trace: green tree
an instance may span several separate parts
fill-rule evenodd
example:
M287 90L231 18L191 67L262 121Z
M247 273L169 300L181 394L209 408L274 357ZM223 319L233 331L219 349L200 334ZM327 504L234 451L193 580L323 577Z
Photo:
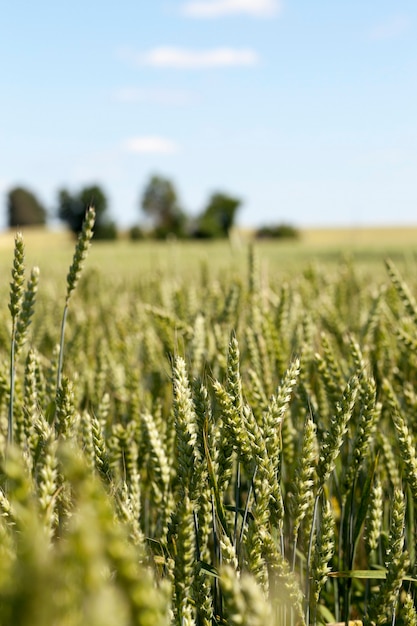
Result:
M214 193L210 198L206 208L202 215L198 218L195 232L195 236L199 238L214 238L227 237L231 228L234 224L237 211L241 204L241 200L223 193Z
M260 239L265 238L290 239L298 239L300 234L298 229L290 224L284 223L280 223L280 224L268 226L263 226L258 229L255 234L256 238Z
M154 229L154 234L159 238L163 238L170 234L180 236L184 236L186 227L186 216L180 208L178 202L177 194L173 183L169 180L160 176L153 175L150 179L144 190L141 202L141 206L144 213L151 219Z
M11 189L8 193L7 201L8 219L8 225L11 227L19 227L39 225L43 225L46 223L47 213L45 209L32 192L22 187L18 187Z
M96 213L96 221L94 229L94 237L104 239L114 239L117 235L117 230L115 224L108 218L108 203L106 195L99 185L92 185L82 189L76 194L71 194L67 189L61 189L58 193L58 217L67 224L73 233L77 234L82 230L82 226L86 211L89 206L93 206Z

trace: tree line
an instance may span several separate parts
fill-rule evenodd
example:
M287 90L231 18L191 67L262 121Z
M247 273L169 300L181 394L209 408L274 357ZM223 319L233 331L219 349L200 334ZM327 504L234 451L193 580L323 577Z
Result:
M212 194L201 214L191 219L181 207L176 189L172 181L162 176L153 174L146 185L140 200L140 207L145 221L144 225L137 224L130 229L130 235L132 239L148 237L163 239L169 236L175 236L179 238L214 238L227 237L235 221L238 210L241 205L241 200L225 193L217 192ZM50 216L58 217L75 234L80 233L86 209L94 205L96 213L95 237L103 239L115 239L118 235L116 224L111 218L106 194L98 184L82 188L75 193L65 189L58 190L57 204L51 215L33 192L23 187L15 187L7 193L7 215L9 228L46 225Z
M164 239L170 236L181 238L210 239L227 237L235 222L238 211L242 203L240 199L223 192L215 192L208 199L203 211L195 217L190 217L181 207L176 189L172 181L160 175L152 175L148 181L140 198L139 206L145 223L139 223L131 227L129 232L131 240L149 238ZM81 230L86 210L89 206L94 206L96 211L96 221L94 235L96 239L116 239L118 235L116 223L112 220L106 195L99 184L83 187L78 192L71 192L67 189L59 189L57 196L57 204L51 212L47 210L32 191L20 186L10 190L7 195L7 223L10 228L46 225L50 218L58 217L76 236ZM297 238L299 234L296 228L286 223L260 226L254 235L259 238Z

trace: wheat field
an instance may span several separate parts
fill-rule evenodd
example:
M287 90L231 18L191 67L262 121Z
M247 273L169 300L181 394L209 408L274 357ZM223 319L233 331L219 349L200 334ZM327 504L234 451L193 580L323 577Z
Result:
M343 623L415 625L417 465L416 442L417 389L417 309L413 240L340 248L333 237L331 247L311 241L292 244L249 244L241 239L222 244L154 243L90 244L94 215L90 210L76 247L66 236L47 245L40 235L26 233L1 241L2 305L0 312L0 624L17 626L244 625L288 626Z

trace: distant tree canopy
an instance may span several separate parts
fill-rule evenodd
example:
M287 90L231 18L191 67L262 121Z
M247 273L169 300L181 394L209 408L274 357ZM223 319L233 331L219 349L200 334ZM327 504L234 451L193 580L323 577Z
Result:
M172 182L164 177L153 175L146 186L141 199L141 207L143 211L152 221L155 237L163 238L170 234L184 237L187 219L185 215L179 206L176 190Z
M227 237L231 228L234 225L237 211L241 204L241 200L223 193L214 193L211 197L205 210L197 220L197 226L195 230L195 236L199 238L210 238Z
M114 239L117 235L116 225L107 217L108 204L106 195L99 185L93 185L83 188L78 194L71 194L68 190L63 189L58 192L58 218L65 222L74 234L78 234L82 230L82 226L87 208L93 206L96 212L96 221L94 229L94 235L96 238L109 239Z
M211 195L202 213L195 218L190 218L181 208L173 181L159 175L154 175L149 178L141 196L140 205L143 213L148 219L148 224L136 225L130 230L129 235L132 240L142 239L147 237L163 239L170 235L182 238L220 238L227 237L235 222L236 215L241 203L240 199L227 194L218 192ZM105 193L100 185L94 184L80 189L75 193L65 188L59 189L55 215L66 224L75 235L81 232L86 210L91 206L95 207L96 217L93 236L97 239L115 239L117 235L116 223L109 218L108 201ZM32 192L22 187L17 187L10 190L7 198L8 222L10 227L46 224L47 212Z
M8 193L7 201L8 219L8 223L9 227L19 227L39 225L43 225L46 223L47 213L45 209L32 192L22 187L18 187L11 189Z
M255 234L256 238L263 239L268 239L272 238L281 239L298 239L300 234L297 228L289 224L282 223L277 225L267 226L263 226L258 229Z

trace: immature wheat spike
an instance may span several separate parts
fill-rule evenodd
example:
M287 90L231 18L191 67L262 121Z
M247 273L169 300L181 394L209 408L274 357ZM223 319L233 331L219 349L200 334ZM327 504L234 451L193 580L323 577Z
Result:
M235 446L230 431L224 418L224 414L222 414L220 420L214 425L213 432L213 438L215 442L213 453L213 468L216 479L218 493L222 494L226 492L232 478L235 459ZM230 400L230 407L233 405Z
M262 361L257 340L256 334L252 326L247 326L245 330L245 337L247 350L249 354L249 360L252 368L256 373L260 381L264 381L263 380L263 370ZM262 383L263 390L266 395L268 395L263 382Z
M38 411L38 385L37 376L38 358L37 354L34 350L30 349L27 355L25 368L24 389L24 402L25 424L25 432L27 439L29 439L33 430L32 422Z
M0 518L4 518L9 523L14 524L13 519L12 508L10 503L7 497L0 487Z
M260 369L264 390L269 397L273 391L272 368L270 356L269 354L266 335L262 328L261 328L259 332L255 334L256 348L259 362L261 369ZM261 326L264 325L262 317L261 322Z
M281 442L281 430L291 399L293 391L297 383L300 372L300 362L297 357L291 364L285 373L277 392L276 396L272 398L269 408L264 414L263 429L267 451L273 462L278 465L278 460L282 445Z
M417 394L411 381L405 381L403 385L403 397L407 407L407 412L409 411L414 416L417 412ZM417 345L416 348L417 350Z
M215 345L215 358L216 368L222 373L226 371L227 365L228 340L228 336L223 331L222 326L218 323L214 323L212 328Z
M358 343L353 336L349 336L349 345L350 355L352 359L353 363L353 370L359 378L365 375L366 371L366 364L363 356L362 351Z
M398 442L401 453L405 476L411 490L414 502L417 502L417 454L412 435L410 433L404 417L401 412L393 390L388 381L384 381L384 389L392 415L393 420L397 434Z
M103 434L101 426L96 416L93 413L90 417L92 429L94 453L95 459L95 467L103 478L110 481L112 472L109 464L109 460L106 443Z
M219 540L222 558L222 563L225 565L230 565L238 572L239 568L238 557L235 547L232 543L229 537L224 533Z
M195 571L194 567L195 555L195 541L194 522L192 502L186 493L180 501L178 508L178 517L177 534L175 542L176 546L174 581L174 605L180 624L184 614L187 615L191 609L190 602L190 592L193 586Z
M381 413L381 404L376 404L376 387L374 381L367 378L361 378L360 383L359 396L360 416L354 443L351 450L353 450L351 464L346 474L343 487L343 498L346 498L348 493L352 486L359 470L365 460L371 449L371 442L377 421L380 417Z
M231 566L226 566L222 568L220 581L224 606L224 619L227 624L231 626L266 626L264 625L274 626L274 621L272 615L270 606L265 599L263 593L253 578L246 573L239 578Z
M281 471L281 465L286 466L288 470L292 467L295 459L299 442L299 428L294 427L293 418L290 412L282 422L282 458L281 463L278 462L279 471ZM294 416L297 420L297 415Z
M192 488L193 476L193 469L196 463L200 461L200 456L197 443L197 420L193 403L191 390L186 370L185 361L180 357L176 357L173 370L173 390L174 394L173 403L173 407L175 418L175 427L177 439L177 448L178 462L177 471L181 488L184 492L188 488ZM195 494L191 493L190 496L194 500Z
M15 362L16 356L16 343L17 321L22 309L24 275L25 271L24 258L24 248L23 237L21 233L17 233L15 237L14 258L12 272L12 281L10 284L10 297L9 308L12 319L12 332L10 346L10 395L8 415L7 448L13 443L13 436L14 422L13 424L14 410L15 376L16 366Z
M276 542L270 533L266 532L263 535L264 552L268 561L269 577L269 598L275 611L280 608L294 616L298 626L306 626L304 617L303 606L304 598L302 593L297 575L291 570L288 562L280 552L277 547Z
M31 322L34 310L36 295L38 289L39 273L39 268L35 266L32 270L21 304L21 310L17 319L15 341L16 342L15 355L17 356L25 342L27 337L28 328Z
M212 586L210 578L206 574L200 567L200 565L196 563L197 570L194 577L194 587L192 593L193 597L195 598L197 610L197 623L203 626L212 626L213 622L214 611L213 607Z
M7 478L9 495L14 518L14 526L6 529L4 524L0 525L1 548L0 582L1 590L0 616L2 623L13 624L32 624L36 626L47 623L57 623L51 609L52 582L59 576L56 569L52 578L52 565L51 550L45 530L39 518L31 482L26 472L25 465L18 449L11 446L8 452L7 462L3 468L3 477ZM13 545L13 554L9 552Z
M197 443L200 454L201 462L195 467L199 477L196 482L198 495L198 543L200 554L200 558L204 561L209 561L209 539L212 532L213 524L211 502L211 493L208 466L207 452L210 456L210 451L213 447L214 431L212 420L211 406L209 400L207 388L198 381L194 381L193 388L194 402L197 421Z
M377 432L376 436L378 444L381 446L382 452L382 457L386 470L387 476L393 487L401 488L402 482L402 477L401 477L398 465L398 459L394 450L393 442L383 432Z
M40 512L42 517L45 529L50 539L52 539L56 519L55 506L55 502L58 484L57 477L58 479L58 462L56 454L57 441L50 438L46 443L40 462L36 470L38 487L38 500Z
M417 613L412 595L408 591L405 595L403 602L402 613L402 617L404 626L417 626Z
M128 485L123 483L117 494L117 507L121 518L127 525L129 529L129 536L134 545L142 548L144 544L144 536L141 529L140 522L140 497L139 474L137 474L136 478L131 480Z
M165 331L168 343L174 347L173 352L175 352L175 346L171 337L170 334L172 330L181 331L190 339L193 335L193 328L174 314L168 310L165 310L155 306L149 305L145 305L145 310L152 314L160 329Z
M34 424L34 430L36 434L37 439L36 443L36 447L38 448L45 445L47 441L53 437L53 428L46 420L43 413L39 413L36 417Z
M409 565L409 559L408 554L404 549L405 504L404 494L399 489L395 489L392 510L392 517L385 565L387 569L387 577L381 584L379 592L373 598L369 610L369 615L370 623L379 626L390 622L392 617L395 613L398 596L405 575L406 575Z
M258 514L262 509L263 515L269 516L266 512L269 506L270 522L278 527L281 526L284 512L280 485L276 475L276 467L267 451L264 437L260 428L257 423L250 407L245 404L242 409L242 414L239 416L229 394L218 381L214 381L213 386L216 397L222 410L222 414L226 430L249 476L253 475L256 466L256 475L254 481L257 497ZM267 521L257 519L261 525Z
M370 505L365 526L365 544L369 552L377 551L381 534L383 517L383 489L380 480L376 478L371 490Z
M154 475L153 479L156 483L154 486L156 487L160 497L160 501L164 500L168 491L171 473L171 469L164 447L162 440L151 414L147 413L143 413L141 418L145 427L146 437L149 447L150 460L149 469Z
M283 329L279 327L274 310L267 310L263 312L262 329L265 340L271 366L271 375L275 377L281 378L284 374L287 357L287 343L288 335L287 328Z
M227 368L227 384L226 388L238 415L240 415L242 410L242 384L240 374L240 353L237 340L234 334L232 334L229 345Z
M415 337L410 334L402 328L397 326L393 329L396 335L402 344L406 347L409 352L414 353L417 351L417 341Z
M199 379L194 379L192 387L194 404L196 419L197 444L199 449L200 455L202 459L206 456L206 443L211 450L214 446L213 438L214 436L214 428L212 411L208 389Z
M12 272L12 281L10 284L10 299L9 308L13 321L17 318L20 313L24 289L24 275L25 271L24 258L25 253L23 237L22 233L17 233L15 239L14 258Z
M76 562L81 562L82 570L86 570L85 584L90 586L83 594L86 606L95 597L102 584L109 584L108 578L103 575L110 570L114 573L112 579L115 591L123 601L124 606L128 613L125 622L137 626L168 626L167 611L167 601L162 592L157 589L150 569L141 564L141 552L128 541L126 531L123 525L116 523L113 508L101 483L86 467L81 456L68 446L62 446L60 450L62 469L66 480L71 486L76 505L70 524L69 535L67 539L67 558L69 563L74 562L74 554L78 555Z
M84 262L86 258L93 234L93 229L95 221L95 209L91 207L87 210L83 225L82 230L78 238L72 262L67 277L67 286L66 299L62 318L57 368L56 391L58 391L61 385L64 351L65 329L67 316L69 307L69 303L71 295L75 289L80 277Z
M194 323L193 334L191 341L191 350L193 367L193 371L196 376L200 373L203 364L206 351L207 335L205 318L202 314L198 314L195 319Z
M313 563L311 577L312 575L313 592L312 596L313 606L316 608L318 604L321 591L326 581L331 570L329 564L332 558L334 551L334 538L335 524L330 503L325 501L323 508L320 530L314 553Z
M386 292L386 286L384 285L378 288L377 294L373 297L372 305L370 308L368 316L361 332L361 335L364 341L368 341L372 346L373 336L378 325L380 320L383 298Z
M14 437L15 443L21 450L27 448L26 427L26 421L24 408L21 404L16 412L16 409L14 412ZM30 458L26 457L28 464L28 470L30 466ZM19 396L21 396L20 389L19 390Z
M143 547L145 538L141 529L141 515L142 511L141 506L141 480L138 470L134 474L132 470L130 473L130 480L128 486L128 492L129 510L131 514L130 521L132 530L131 531L131 536L135 545Z
M74 392L72 383L65 376L62 380L61 387L58 389L56 397L56 405L55 428L58 435L65 439L71 437L75 419Z
M294 499L293 503L294 517L293 526L294 548L293 558L295 564L296 548L296 544L300 525L306 514L307 510L311 507L314 496L313 485L314 487L314 472L317 453L316 442L316 426L311 419L307 419L305 424L303 440L301 451L295 472L293 489Z
M261 379L256 371L252 367L246 372L250 382L246 387L246 396L253 409L259 424L262 424L262 413L267 410L274 402L275 405L274 398L269 402Z
M248 249L249 254L248 259L248 289L250 297L253 298L259 296L260 290L260 283L259 276L260 272L259 263L259 259L256 250L252 244Z
M15 553L14 537L12 535L12 529L9 529L6 522L1 516L1 488L0 490L0 560L1 564L0 571L0 586L4 581L8 581L12 579L12 567L16 560Z
M93 229L95 221L95 211L93 207L91 207L87 210L82 229L79 235L74 254L72 263L67 276L67 285L66 304L68 304L72 293L75 289L80 277L84 262L86 258L93 234Z
M259 585L267 593L269 585L269 574L266 556L263 549L264 545L264 538L267 533L268 512L269 486L266 480L263 484L258 486L257 493L257 498L252 510L253 519L249 522L245 538L245 550L246 556L245 563Z
M79 431L80 442L79 442L84 454L85 461L89 468L89 469L93 469L95 465L95 457L94 438L91 418L87 411L83 411L80 416Z
M408 313L413 320L414 324L417 324L417 304L408 286L400 274L393 262L388 258L385 262L389 276L398 293L398 294Z
M358 382L356 378L352 378L348 383L343 393L342 401L336 407L336 413L331 420L330 429L326 434L326 437L323 443L318 466L319 484L320 490L322 490L335 466L336 459L340 452L344 437L347 431L348 422L351 417L357 396L358 388Z
M343 378L338 361L327 337L324 333L321 333L321 338L324 357L322 357L317 353L315 356L315 360L317 364L318 371L322 378L329 396L333 403L337 403L340 397L340 389L343 385Z
M7 500L11 506L10 513L14 520L17 530L21 530L29 520L35 514L35 500L33 497L33 485L32 478L28 475L22 455L21 451L15 446L11 446L8 452L8 455L2 467L3 478L7 483Z
M126 482L127 479L126 474L124 454L124 445L126 441L126 429L124 425L120 423L112 423L111 430L107 437L104 437L105 430L99 422L107 448L109 464L113 473L116 478L117 482Z
M225 324L226 326L237 327L237 323L239 312L239 308L238 308L240 296L241 296L242 287L240 283L232 283L228 292L226 296L224 304L224 308L222 312L219 317L219 322Z
M159 430L162 426L161 424L158 428L156 419L149 413L143 413L141 416L146 431L148 444L150 445L155 470L160 479L163 491L167 490L170 481L171 469L167 454L165 448L163 437Z

